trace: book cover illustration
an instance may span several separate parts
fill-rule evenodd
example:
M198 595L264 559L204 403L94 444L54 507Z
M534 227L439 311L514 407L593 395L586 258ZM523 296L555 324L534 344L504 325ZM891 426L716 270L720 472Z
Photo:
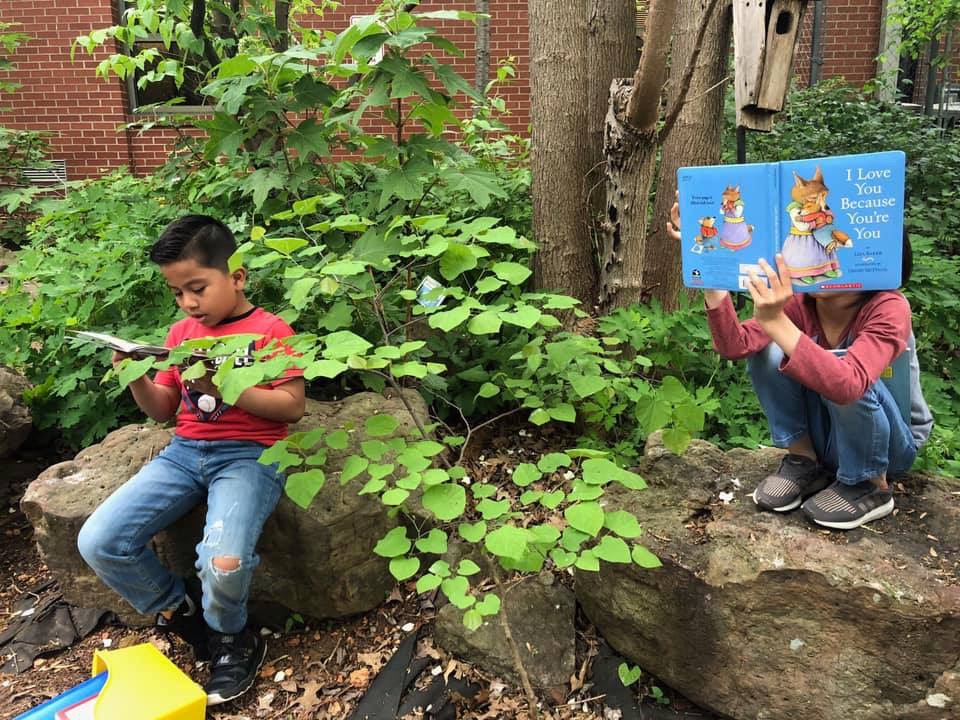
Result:
M895 289L899 287L902 253L904 168L905 156L901 151L771 163L687 168L678 169L684 285L691 287L746 291L750 269L763 276L756 261L763 257L772 265L775 253L781 252L790 270L794 291Z

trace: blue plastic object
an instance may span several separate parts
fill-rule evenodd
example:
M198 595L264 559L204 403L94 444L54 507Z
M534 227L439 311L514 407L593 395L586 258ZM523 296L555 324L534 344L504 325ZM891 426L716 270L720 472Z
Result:
M108 672L103 672L86 681L16 717L14 720L55 720L55 714L62 710L100 693L108 677Z

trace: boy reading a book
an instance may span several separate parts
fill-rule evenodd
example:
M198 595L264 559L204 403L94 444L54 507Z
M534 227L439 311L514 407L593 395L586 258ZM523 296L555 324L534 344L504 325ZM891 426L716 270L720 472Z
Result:
M267 650L263 638L247 626L247 601L252 574L259 560L254 548L265 522L283 491L284 477L275 467L257 462L263 450L287 435L287 425L301 419L305 408L303 372L290 368L282 379L245 390L232 406L224 403L209 376L186 382L176 366L158 372L153 379L144 375L128 385L139 407L154 420L165 423L176 415L176 433L169 445L112 495L87 520L78 537L79 551L97 575L141 613L157 614L157 626L192 643L198 658L211 660L211 675L205 687L209 706L236 698L251 687ZM153 246L149 255L160 267L180 309L188 316L171 326L164 345L171 348L193 338L255 333L262 338L250 344L247 356L233 359L240 365L252 362L254 350L270 347L294 333L285 322L245 299L245 269L228 270L228 261L237 245L228 227L208 216L190 215L170 223ZM154 535L203 501L208 505L203 538L197 546L197 578L181 579L161 565L149 544ZM129 356L114 352L114 364Z
M890 514L895 506L888 478L909 469L934 423L921 392L915 351L910 356L911 409L909 423L904 419L890 391L879 377L898 355L914 347L910 306L900 291L793 293L790 271L779 253L773 268L764 258L758 262L766 277L750 271L748 289L754 303L753 319L739 321L728 291L704 289L707 318L716 351L727 359L746 358L749 375L769 424L774 445L788 450L777 472L761 480L752 497L761 509L784 513L799 507L815 524L831 528L848 530ZM901 286L907 283L913 263L905 233ZM679 210L675 203L667 227L671 235L679 240ZM842 357L830 350L846 348Z

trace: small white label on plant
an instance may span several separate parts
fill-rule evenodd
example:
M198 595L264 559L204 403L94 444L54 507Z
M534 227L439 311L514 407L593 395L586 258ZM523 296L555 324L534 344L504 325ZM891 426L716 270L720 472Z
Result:
M415 629L415 624L411 622L408 622L401 626L401 629L405 632L410 632Z

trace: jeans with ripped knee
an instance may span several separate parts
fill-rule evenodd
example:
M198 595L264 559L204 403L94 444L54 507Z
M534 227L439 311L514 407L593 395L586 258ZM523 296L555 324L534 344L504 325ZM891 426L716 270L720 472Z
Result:
M283 489L284 477L275 466L257 462L265 447L255 442L220 440L215 441L193 440L175 437L163 451L116 491L87 519L78 536L79 552L97 575L141 613L150 614L179 607L185 592L183 582L160 563L149 543L154 535L206 500L207 508L203 537L197 546L197 571L202 583L204 620L211 629L228 634L240 632L247 624L247 601L253 572L260 560L254 549L265 522L277 504ZM219 557L221 566L236 567L226 571L213 563Z

